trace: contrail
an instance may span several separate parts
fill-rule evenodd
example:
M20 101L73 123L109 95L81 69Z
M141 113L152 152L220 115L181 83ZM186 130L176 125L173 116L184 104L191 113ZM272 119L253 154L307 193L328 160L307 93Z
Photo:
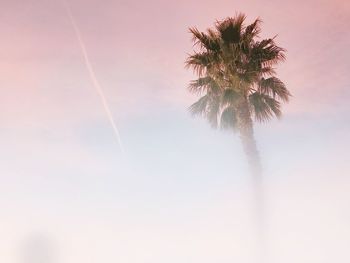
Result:
M114 132L116 138L122 153L125 153L122 141L120 135L119 131L115 122L107 101L102 88L97 78L93 68L90 62L90 60L84 43L78 26L74 18L70 7L66 1L62 1L65 7L71 23L73 27L78 41L81 49L85 64L86 67L93 85L95 88L101 100L104 109L110 123Z

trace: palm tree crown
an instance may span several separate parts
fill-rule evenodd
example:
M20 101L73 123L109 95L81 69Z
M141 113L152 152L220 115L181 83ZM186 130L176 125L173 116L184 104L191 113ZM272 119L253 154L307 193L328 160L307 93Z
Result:
M190 29L194 43L199 48L189 56L186 62L186 66L193 69L198 74L198 79L192 81L189 86L190 92L201 95L200 99L190 106L190 111L196 115L201 115L207 118L213 127L218 127L232 129L239 129L253 118L260 122L266 121L275 116L281 117L281 102L287 102L291 95L282 81L275 76L274 66L279 62L285 60L285 50L275 44L274 38L259 40L261 19L256 19L251 25L244 26L245 15L239 14L232 18L228 18L222 21L217 21L214 29L209 29L204 33L194 27Z

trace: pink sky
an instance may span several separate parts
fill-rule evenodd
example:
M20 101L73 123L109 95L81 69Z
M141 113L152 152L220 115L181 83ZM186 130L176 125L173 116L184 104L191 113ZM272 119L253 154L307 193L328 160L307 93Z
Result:
M242 11L248 14L248 22L259 16L264 20L263 29L263 36L271 36L278 34L277 42L288 50L288 62L280 67L280 75L295 96L286 113L319 113L325 111L334 111L334 104L342 100L348 82L349 54L345 52L350 42L347 32L350 21L350 8L346 1L305 1L295 2L277 1L266 3L240 1L190 2L167 2L161 1L133 2L103 1L103 5L97 1L71 1L71 5L81 30L97 74L117 112L122 111L121 115L141 111L144 106L148 108L154 99L183 107L192 99L183 88L192 76L182 68L187 52L191 51L190 36L187 31L188 26L197 26L203 30L212 25L213 21ZM59 1L16 1L3 2L1 13L1 32L3 36L2 42L0 68L3 73L0 81L2 91L1 104L2 109L1 121L11 117L10 123L30 118L45 118L44 114L62 114L64 119L74 108L74 115L84 119L85 114L96 114L94 92L90 87L77 42L62 5Z
M278 34L277 43L288 50L287 61L278 68L279 77L284 80L293 95L291 102L284 107L284 119L265 125L258 125L256 134L266 171L271 229L272 262L299 263L350 262L347 245L350 241L348 174L349 125L350 41L350 3L346 1L242 1L178 1L68 0L80 29L92 63L120 129L127 153L126 164L112 141L112 133L99 98L90 81L77 39L61 1L47 0L2 0L0 7L0 194L1 215L0 262L11 262L19 242L34 231L49 233L62 247L66 263L84 263L96 256L96 262L153 262L235 262L250 263L251 230L249 223L250 182L238 138L211 130L203 121L191 118L186 109L195 98L186 91L187 83L196 76L184 69L184 59L193 50L188 27L197 26L201 31L212 26L215 20L243 12L247 14L247 23L259 16L263 21L262 37L270 37ZM121 251L115 251L114 243Z

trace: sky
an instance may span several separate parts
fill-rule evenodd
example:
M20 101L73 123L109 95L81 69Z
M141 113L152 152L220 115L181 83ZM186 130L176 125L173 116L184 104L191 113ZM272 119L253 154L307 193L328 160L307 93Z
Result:
M79 43L62 1L46 0L0 0L0 220L0 262L29 263L31 257L50 254L53 262L77 263L114 262L126 263L195 262L231 262L254 263L254 247L252 183L246 161L237 135L212 129L204 120L190 116L187 109L196 98L185 89L195 74L184 68L184 61L193 48L188 27L195 26L204 31L218 20L244 11L248 23L259 17L263 20L261 37L277 36L276 42L287 50L287 60L276 70L293 95L289 104L283 107L284 118L255 126L255 134L263 164L268 228L268 262L303 263L349 262L350 222L349 202L350 168L348 160L350 125L349 88L350 46L350 3L341 0L229 1L175 1L67 0L78 26L92 65L118 127L125 150L122 154L103 106L90 78ZM26 256L28 250L35 254L37 249L39 255Z

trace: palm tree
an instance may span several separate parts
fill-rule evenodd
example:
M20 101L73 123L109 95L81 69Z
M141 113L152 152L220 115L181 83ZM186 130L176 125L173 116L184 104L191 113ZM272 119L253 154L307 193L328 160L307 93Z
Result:
M190 82L189 91L201 96L199 100L190 106L191 113L205 117L213 127L218 127L238 132L244 149L253 178L255 196L259 217L262 217L262 172L260 158L254 137L253 120L264 122L272 118L281 116L281 102L288 102L291 95L282 81L276 77L274 66L278 63L285 60L285 50L275 44L274 38L259 40L261 20L257 18L251 25L245 26L244 22L247 17L243 14L239 14L232 18L228 18L222 21L217 21L214 28L203 32L194 27L190 29L194 44L197 48L187 59L186 68L192 68L199 78Z

